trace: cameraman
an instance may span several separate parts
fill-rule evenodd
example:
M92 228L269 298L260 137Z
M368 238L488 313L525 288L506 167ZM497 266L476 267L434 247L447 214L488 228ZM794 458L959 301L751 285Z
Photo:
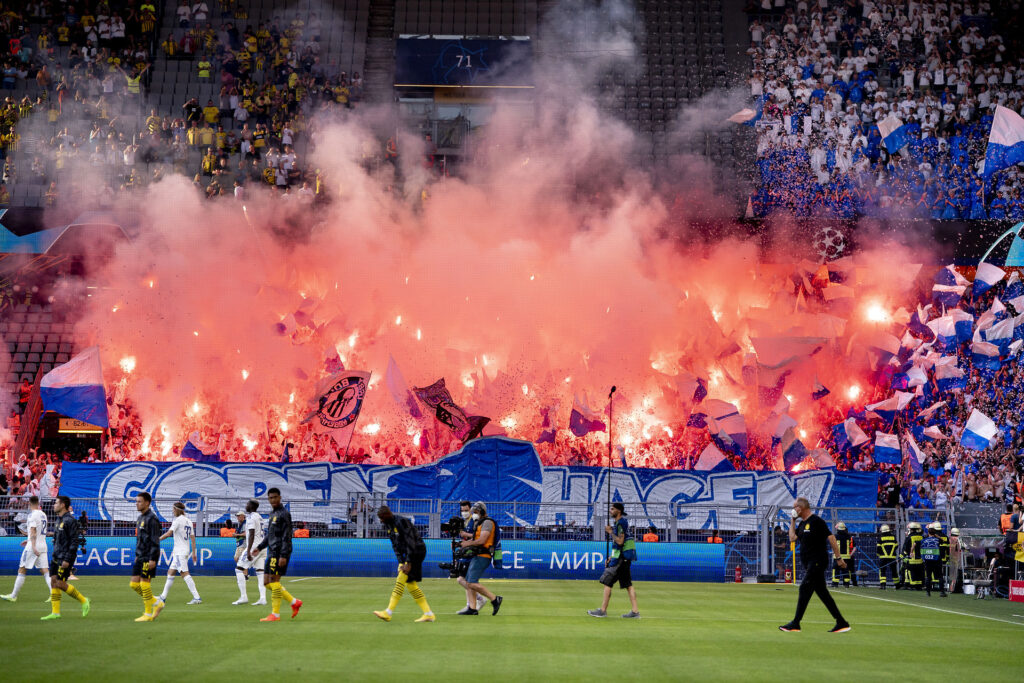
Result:
M479 595L470 588L466 576L471 562L469 558L461 557L457 562L456 571L458 575L457 581L466 591L467 600L465 608L455 614L468 615L478 614L478 610L486 604L487 600L483 595ZM471 501L465 500L460 502L460 514L464 523L464 531L459 533L463 540L471 540L474 536L474 528L476 523L472 516Z
M492 616L497 614L501 606L503 598L492 593L479 583L481 577L492 561L492 550L496 534L495 522L487 516L486 505L482 502L477 502L471 507L473 527L472 538L465 540L461 543L461 548L473 548L473 554L466 578L468 589L484 597L492 603ZM478 614L477 610L464 612L468 614Z

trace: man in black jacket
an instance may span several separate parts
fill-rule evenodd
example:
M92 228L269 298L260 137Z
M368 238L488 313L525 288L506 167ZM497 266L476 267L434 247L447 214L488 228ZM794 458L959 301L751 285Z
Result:
M426 546L411 519L394 515L388 506L381 506L377 512L378 517L388 533L396 557L399 563L397 580L387 610L373 612L376 616L385 621L390 621L393 613L406 588L424 613L415 622L434 622L435 618L418 583L422 578L422 565L426 555Z
M53 509L58 518L54 536L53 549L50 566L51 580L51 614L43 617L42 620L55 620L61 618L61 590L82 604L82 617L88 616L92 602L66 581L72 575L79 548L79 522L72 514L70 498L62 495L57 497Z
M250 561L264 549L268 548L264 571L264 583L271 591L272 612L266 617L262 618L261 622L279 621L282 600L287 600L292 609L292 619L296 617L303 603L288 592L279 581L286 573L292 551L292 521L289 510L282 503L279 488L270 488L267 493L268 501L272 508L268 522L266 535L256 548L247 553Z
M134 620L138 622L148 622L154 620L163 608L165 603L152 595L151 581L154 576L160 553L160 536L162 531L160 522L151 507L152 499L148 492L142 491L136 497L136 504L139 515L136 525L137 540L135 561L133 567L130 587L143 598L144 606L144 614Z

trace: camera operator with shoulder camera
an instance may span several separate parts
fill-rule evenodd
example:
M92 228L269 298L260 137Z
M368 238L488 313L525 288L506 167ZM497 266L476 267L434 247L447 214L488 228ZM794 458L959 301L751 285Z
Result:
M455 614L468 615L476 613L486 604L487 600L484 596L478 594L470 588L466 577L470 566L471 556L465 554L461 546L461 540L472 540L476 522L472 518L471 501L464 500L460 502L460 517L453 517L443 530L449 533L453 538L453 558L450 564L440 564L440 568L449 570L451 578L456 578L459 585L466 590L466 606Z
M465 540L461 543L461 547L464 551L464 556L471 558L466 578L467 588L490 601L493 609L492 615L497 615L503 600L502 596L495 595L479 583L481 577L492 562L494 548L498 535L496 522L487 516L486 505L482 502L477 502L471 507L472 517L472 537ZM479 612L475 609L458 612L460 614L475 615Z

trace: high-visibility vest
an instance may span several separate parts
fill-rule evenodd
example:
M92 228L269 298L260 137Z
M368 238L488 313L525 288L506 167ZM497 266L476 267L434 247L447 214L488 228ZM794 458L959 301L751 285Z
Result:
M211 63L208 61L200 61L198 64L198 74L200 78L209 78L210 76Z
M141 78L138 76L134 77L126 77L127 85L127 89L129 93L136 94L140 94L140 82Z

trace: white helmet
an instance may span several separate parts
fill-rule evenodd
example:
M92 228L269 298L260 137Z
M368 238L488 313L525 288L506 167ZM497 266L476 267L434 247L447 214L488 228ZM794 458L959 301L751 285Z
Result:
M890 529L889 525L885 524L883 524L880 528L880 532L883 533L889 533Z
M959 536L960 534L960 530L955 527L950 530L950 535L955 536Z

